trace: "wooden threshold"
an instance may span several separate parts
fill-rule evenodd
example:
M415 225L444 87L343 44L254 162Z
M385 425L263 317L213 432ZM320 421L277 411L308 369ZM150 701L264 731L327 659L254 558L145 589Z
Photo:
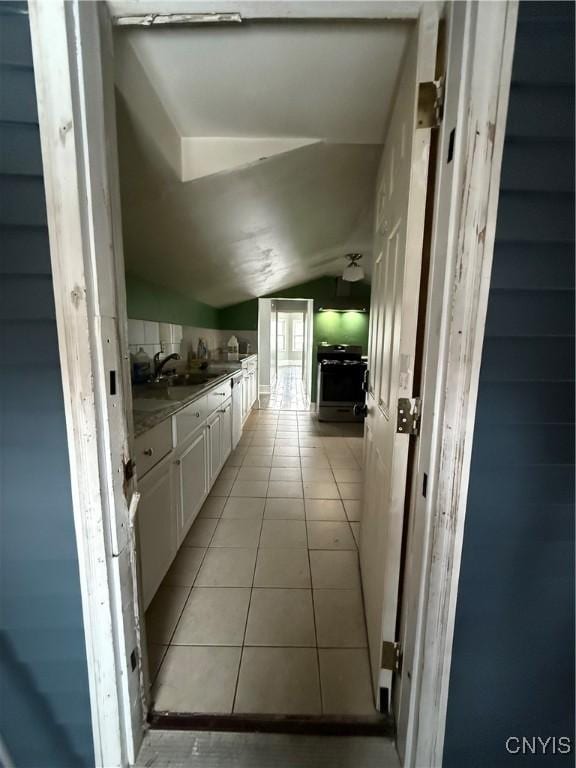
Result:
M151 711L148 716L148 722L152 730L213 731L279 733L336 736L348 735L355 736L372 736L393 738L395 734L395 723L389 715L362 717L321 716L237 714L223 715L215 714L181 713L157 712Z

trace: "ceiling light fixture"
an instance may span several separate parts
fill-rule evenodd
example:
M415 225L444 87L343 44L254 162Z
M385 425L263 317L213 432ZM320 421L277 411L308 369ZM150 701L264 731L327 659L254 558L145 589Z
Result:
M351 253L344 256L351 262L343 269L342 280L349 282L356 282L362 280L364 277L364 271L358 262L362 257L362 253Z

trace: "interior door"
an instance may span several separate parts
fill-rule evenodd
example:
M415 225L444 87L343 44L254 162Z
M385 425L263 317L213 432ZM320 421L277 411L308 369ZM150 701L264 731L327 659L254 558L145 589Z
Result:
M405 496L406 490L409 435L396 433L398 398L412 396L412 391L430 139L431 129L418 127L418 84L434 80L438 22L436 9L425 5L411 37L387 134L378 178L375 247L376 257L372 279L367 410L365 429L365 488L360 545L360 555L371 667L376 704L382 709L390 708L393 671L385 653L397 639L396 630Z

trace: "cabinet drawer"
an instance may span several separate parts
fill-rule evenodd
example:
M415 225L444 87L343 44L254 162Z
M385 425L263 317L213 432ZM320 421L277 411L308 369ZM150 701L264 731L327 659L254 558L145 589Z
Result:
M211 413L218 408L221 408L223 403L231 396L231 380L229 379L218 385L213 389L209 391L207 396L208 400L208 413Z
M135 457L136 469L139 477L141 478L165 456L171 451L173 446L172 439L172 424L171 419L167 419L135 439Z
M203 396L180 411L174 416L176 428L176 443L179 447L188 437L192 435L205 419L209 412L208 405L208 396Z

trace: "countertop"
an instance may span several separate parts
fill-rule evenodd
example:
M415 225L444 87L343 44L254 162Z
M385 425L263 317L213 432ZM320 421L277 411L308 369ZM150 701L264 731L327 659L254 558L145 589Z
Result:
M256 353L241 357L239 361L212 361L201 372L209 374L221 373L221 376L215 376L203 384L179 386L167 386L152 393L149 385L132 385L132 394L134 437L137 437L173 415L203 395L218 384L230 378L241 369L244 361L257 357Z

